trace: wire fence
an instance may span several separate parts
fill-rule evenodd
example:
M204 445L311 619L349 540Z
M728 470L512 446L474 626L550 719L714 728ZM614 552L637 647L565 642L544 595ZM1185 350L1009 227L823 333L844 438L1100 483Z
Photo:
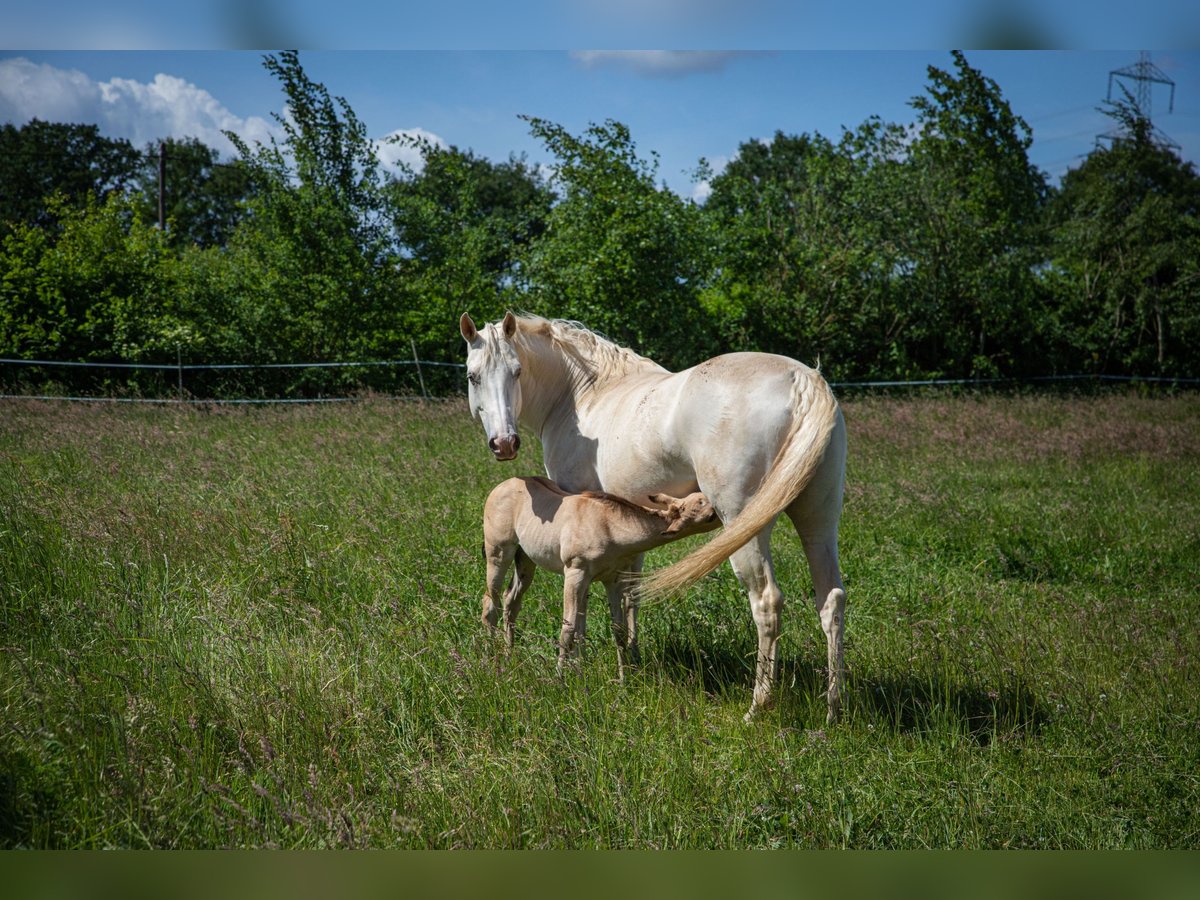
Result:
M413 359L292 363L130 363L0 358L0 365L31 373L32 377L2 380L5 386L39 384L61 387L64 383L44 376L39 370L143 371L159 376L148 381L121 382L108 378L90 379L93 386L109 390L107 394L84 394L72 391L36 390L27 388L22 392L0 392L0 399L104 403L152 404L235 405L340 403L362 399L364 392L387 399L438 399L463 394L462 363L422 360L414 353ZM1189 388L1200 386L1200 378L1095 374L1047 375L1043 376L893 380L830 381L836 390L880 390L931 387L979 387L1006 388L1027 385L1080 385L1133 384ZM300 392L301 396L262 396L270 387L280 388L284 383L257 375L252 381L204 378L212 374L293 371L305 371L306 376L288 381L283 394ZM346 372L368 370L388 373L385 378L310 378L307 373L329 371ZM260 396L230 396L238 392L251 394L246 385L253 385ZM328 396L328 389L341 389L341 394Z
M103 362L0 358L0 399L54 400L80 402L183 404L254 404L347 402L362 398L363 393L395 399L432 399L463 394L462 377L465 364L419 359L414 351L413 359L284 363L161 363ZM54 375L55 370L66 370L67 376Z

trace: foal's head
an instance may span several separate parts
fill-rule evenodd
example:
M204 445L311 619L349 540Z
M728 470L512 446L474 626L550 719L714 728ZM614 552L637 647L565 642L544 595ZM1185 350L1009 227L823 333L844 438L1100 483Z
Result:
M717 514L707 496L701 492L695 492L681 499L676 499L664 494L652 494L649 499L656 504L665 506L663 512L667 525L662 534L682 537L704 530L717 521Z

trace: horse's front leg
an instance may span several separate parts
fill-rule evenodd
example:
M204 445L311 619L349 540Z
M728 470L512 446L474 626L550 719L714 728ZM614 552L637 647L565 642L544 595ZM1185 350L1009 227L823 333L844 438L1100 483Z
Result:
M740 581L747 591L758 637L755 680L752 704L745 717L747 723L773 702L773 691L778 665L777 652L783 596L774 575L769 546L771 525L731 556L730 561Z
M563 619L559 637L559 655L556 673L561 677L567 657L577 655L586 636L586 615L590 577L582 568L567 566L564 571L564 590Z

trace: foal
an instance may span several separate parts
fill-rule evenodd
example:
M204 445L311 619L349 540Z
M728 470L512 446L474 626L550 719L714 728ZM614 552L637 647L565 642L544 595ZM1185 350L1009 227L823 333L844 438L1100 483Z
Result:
M498 485L489 495L484 508L484 553L487 565L487 585L481 618L488 627L496 628L501 607L497 605L509 566L516 561L514 579L502 599L506 644L511 647L522 597L531 584L537 565L564 575L564 612L560 635L558 670L560 675L566 658L585 637L588 593L592 581L598 580L606 586L618 656L618 674L623 679L626 661L637 662L634 605L629 595L632 584L628 572L636 555L671 541L719 526L714 508L704 493L693 493L681 500L661 494L649 495L650 501L666 508L647 508L611 494L592 492L571 495L546 478L516 476Z

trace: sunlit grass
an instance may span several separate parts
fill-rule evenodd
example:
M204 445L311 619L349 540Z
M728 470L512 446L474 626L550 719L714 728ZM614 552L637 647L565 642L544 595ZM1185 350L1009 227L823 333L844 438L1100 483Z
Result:
M942 398L846 401L851 447L842 552L849 598L847 659L851 675L844 722L824 728L823 638L805 596L811 588L797 538L780 528L774 546L787 595L778 708L745 727L755 637L744 597L725 568L686 596L643 613L643 667L620 685L599 591L593 598L589 644L582 663L562 681L553 676L562 582L543 572L525 601L518 649L509 657L479 626L481 502L499 479L540 469L533 437L515 466L493 463L463 405L368 401L348 407L219 411L5 404L0 415L0 837L4 846L772 847L1195 847L1200 841L1197 564L1200 554L1200 402L1198 398ZM653 565L684 551L701 537L656 552Z

